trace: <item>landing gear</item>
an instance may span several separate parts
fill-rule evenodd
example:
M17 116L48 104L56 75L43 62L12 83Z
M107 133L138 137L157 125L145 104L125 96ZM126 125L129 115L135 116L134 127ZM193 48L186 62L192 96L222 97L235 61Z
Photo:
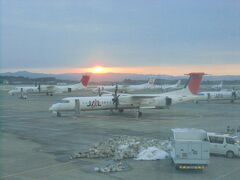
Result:
M21 88L21 93L19 98L22 99L27 99L27 95L24 95L23 90L23 88Z
M76 116L80 116L80 103L79 99L75 99L75 114Z
M51 93L47 92L46 95L49 96L53 96L53 93Z
M124 109L119 109L119 112L122 113L123 113Z
M137 118L138 118L142 117L142 113L139 109L137 112Z
M57 112L57 117L61 117L61 113L59 112Z

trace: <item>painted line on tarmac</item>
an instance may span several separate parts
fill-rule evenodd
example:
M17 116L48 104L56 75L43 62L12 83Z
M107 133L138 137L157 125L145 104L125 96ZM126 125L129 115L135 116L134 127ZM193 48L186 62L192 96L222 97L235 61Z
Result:
M12 174L4 175L6 176L1 176L0 179L2 179L14 177L25 174L31 173L36 171L40 171L46 169L60 167L64 167L64 166L78 161L79 160L77 160L73 161L75 160L63 163L59 163L45 166L37 168L31 169L26 170L18 172ZM85 166L77 167L78 168L73 168L59 172L59 171L56 173L47 175L47 176L36 178L37 179L33 178L36 179L34 180L43 178L56 175L68 172L68 171L72 171L76 169L81 169L79 168L87 167L86 164Z
M19 116L13 115L0 115L1 118L15 118Z
M13 124L15 125L8 124L0 126L3 128L5 126L13 126L14 129L14 126L17 127L29 128L38 129L46 130L55 131L60 131L60 129L49 128L45 128L32 126L19 125Z
M66 170L57 172L52 174L49 174L49 175L37 178L33 178L32 180L38 180L44 178L55 176L65 174L70 172L76 170L87 167L89 166L84 165L86 166L83 165L79 167Z
M225 174L219 176L213 179L213 180L217 180L222 179L228 176L236 171L238 171L240 168L239 166L238 168L236 168L229 172Z
M24 174L29 173L35 171L44 170L42 169L52 168L60 166L63 166L71 163L74 161L68 161L70 162L63 163L59 163L47 166L45 166L37 168L26 170L11 174L3 176L0 177L0 179L6 178L13 177Z

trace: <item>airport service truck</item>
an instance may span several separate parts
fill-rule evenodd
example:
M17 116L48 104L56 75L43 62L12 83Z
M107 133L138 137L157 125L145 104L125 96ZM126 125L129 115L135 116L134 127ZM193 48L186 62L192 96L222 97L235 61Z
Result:
M171 157L176 169L197 169L202 170L206 168L209 162L209 142L207 136L207 132L201 129L187 128L177 128L172 130L173 135L172 144Z

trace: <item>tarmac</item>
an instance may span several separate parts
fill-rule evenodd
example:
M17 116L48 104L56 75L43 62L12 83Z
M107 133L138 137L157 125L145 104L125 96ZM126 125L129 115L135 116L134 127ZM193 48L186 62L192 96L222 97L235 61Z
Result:
M70 159L71 155L88 149L93 144L117 135L123 135L144 137L165 140L169 138L172 128L201 128L207 131L214 132L224 132L229 124L233 128L237 128L240 124L240 101L233 103L227 101L217 102L201 102L197 104L190 102L171 106L170 109L154 110L144 110L141 118L137 119L135 110L127 110L122 113L106 111L81 112L80 116L74 116L74 113L67 113L62 115L62 117L57 117L48 111L49 106L65 97L74 96L86 96L90 93L84 92L57 94L53 96L37 95L29 95L27 100L17 98L19 96L9 96L6 91L0 91L0 179L15 180L74 180L78 179L85 180L97 179L112 180L117 179L121 180L126 179L149 179L153 180L158 179L202 179L239 179L240 175L240 158L227 159L225 156L211 156L209 166L204 171L183 171L177 170L172 166L171 161L167 159L152 161L136 161L132 159L123 160L130 168L126 171L110 173L99 173L94 171L95 167L103 166L112 160L107 158L103 159L99 158L95 159Z

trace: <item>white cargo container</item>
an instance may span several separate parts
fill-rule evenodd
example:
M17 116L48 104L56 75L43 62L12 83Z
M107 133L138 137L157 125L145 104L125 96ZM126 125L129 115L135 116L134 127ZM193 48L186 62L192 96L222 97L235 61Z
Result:
M205 169L209 162L209 144L207 136L207 132L201 129L186 128L182 129L178 128L176 129L172 129L173 134L172 147L171 156L174 164L177 169Z

